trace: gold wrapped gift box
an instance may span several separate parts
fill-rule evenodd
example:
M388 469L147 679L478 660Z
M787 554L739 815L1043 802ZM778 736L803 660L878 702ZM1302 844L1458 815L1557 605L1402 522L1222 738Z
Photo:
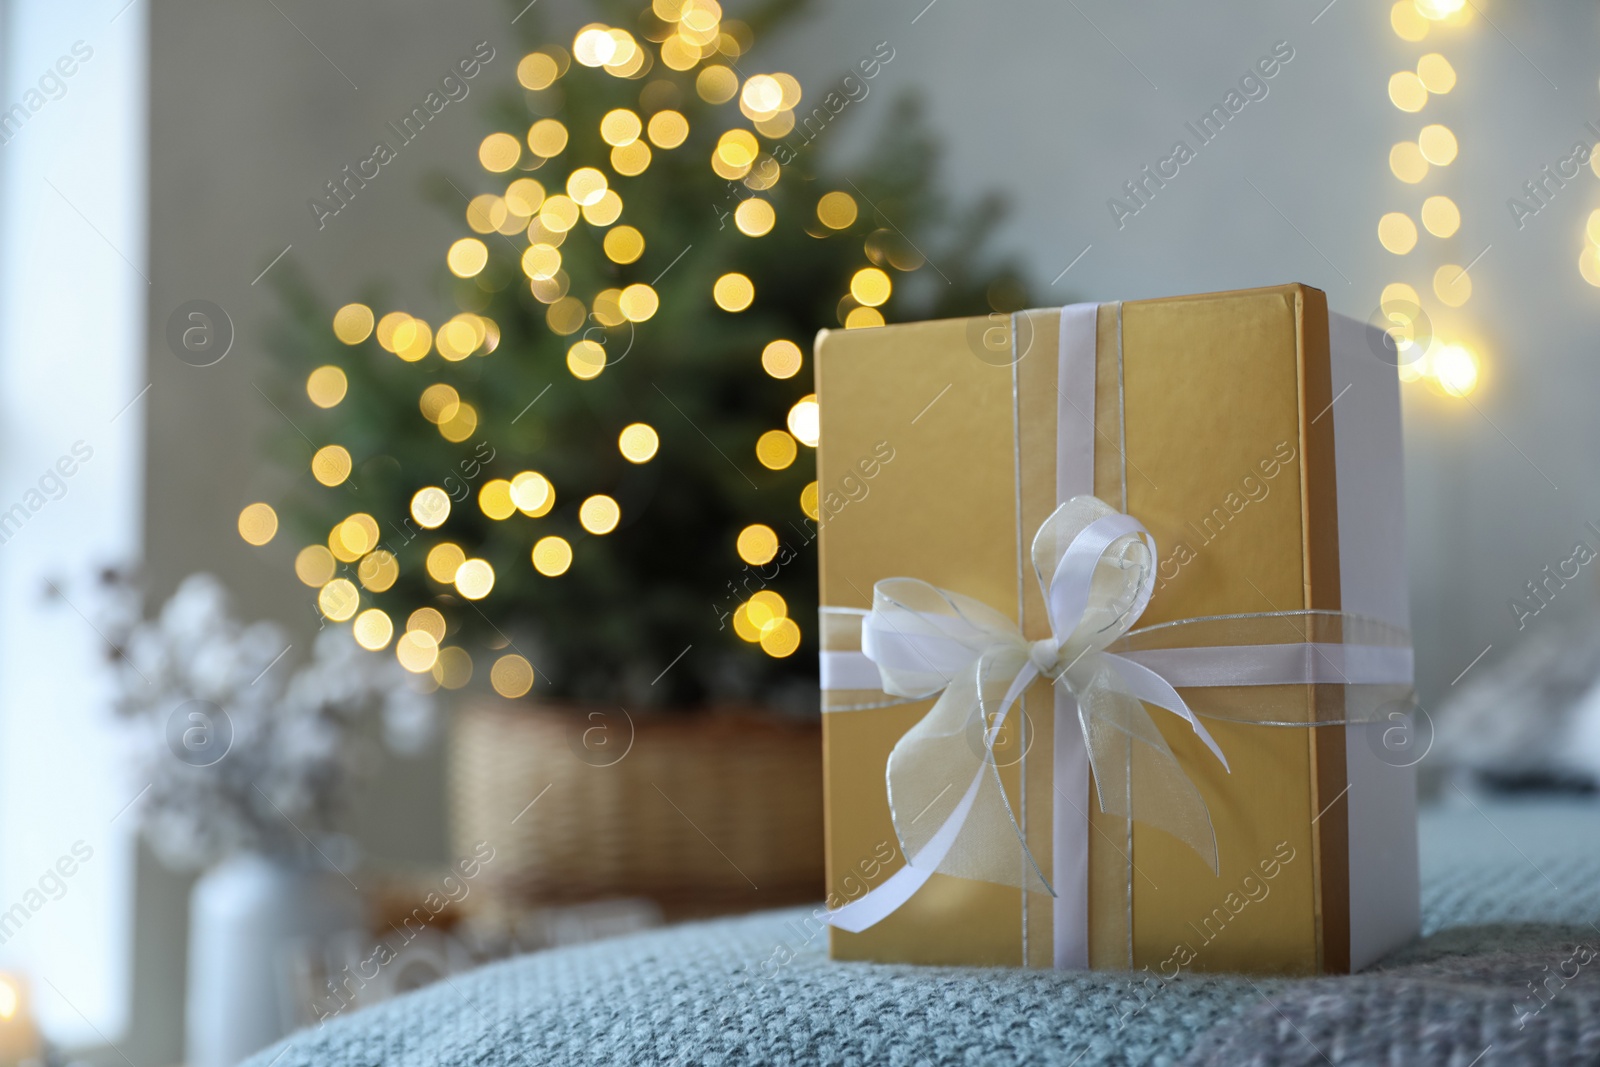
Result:
M1321 291L1290 286L1099 306L1094 331L1094 494L1144 523L1159 548L1155 592L1138 626L1212 616L1311 609L1357 612L1405 627L1398 384L1368 326L1329 314ZM1414 771L1373 743L1373 724L1288 727L1207 720L1232 769L1228 774L1180 719L1159 713L1157 724L1209 808L1217 839L1219 872L1165 832L1100 813L1092 791L1061 797L1051 778L1055 728L1048 681L1038 679L1024 695L1022 713L995 744L1001 779L1032 853L1048 872L1059 812L1079 809L1089 821L1088 962L1092 968L1146 968L1170 978L1181 970L1298 974L1350 972L1414 935L1418 924ZM1057 506L1057 466L1061 309L819 334L815 364L821 419L819 457L821 603L869 609L875 581L909 575L1013 614L1028 640L1049 636L1043 598L1026 560L1028 539ZM831 955L839 959L962 965L1053 966L1051 894L936 874L898 910L862 933L831 930ZM832 711L825 693L824 735L829 906L857 900L903 863L886 795L885 762L899 738L928 711L931 700ZM1341 701L1340 685L1274 686L1288 721L1304 721L1307 708Z

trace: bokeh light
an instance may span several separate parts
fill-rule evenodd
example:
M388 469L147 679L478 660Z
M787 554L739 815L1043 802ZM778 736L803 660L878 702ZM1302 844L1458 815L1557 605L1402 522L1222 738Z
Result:
M1436 94L1446 94L1455 86L1457 78L1455 70L1444 56L1438 53L1429 53L1419 59L1417 67L1417 76L1428 92Z
M647 321L655 314L659 306L659 298L652 287L643 283L635 283L627 286L622 290L618 298L618 305L623 315L630 321L637 323Z
M768 343L763 350L761 359L763 368L770 376L779 379L793 378L801 369L804 355L798 345L788 339L779 339Z
M431 529L439 527L448 519L451 509L451 501L449 496L442 488L431 486L418 490L413 496L410 503L411 516L424 528Z
M525 696L532 688L535 678L535 674L530 662L520 655L514 653L499 657L491 667L491 685L500 696L510 699L515 699Z
M1589 245L1580 253L1579 262L1579 273L1590 286L1600 287L1600 250L1593 245Z
M432 670L433 677L444 688L453 690L462 688L470 682L473 672L473 662L469 652L458 646L447 646L440 649L438 658Z
M759 633L769 629L780 620L787 617L787 605L783 597L773 590L764 589L754 593L744 606L744 612L748 620Z
M336 312L333 321L333 329L336 337L342 342L348 345L359 344L370 336L374 327L373 311L367 306L359 303L352 303L343 306Z
M734 217L736 228L745 235L755 237L763 236L772 230L776 217L772 205L767 201L758 197L751 197L742 201L735 210Z
M1478 358L1467 348L1459 344L1447 344L1439 347L1432 355L1431 366L1432 373L1442 391L1452 397L1466 397L1476 389L1480 374Z
M635 112L627 109L615 109L606 113L600 124L601 137L607 144L616 147L622 147L634 143L641 135L643 128L641 120Z
M1429 21L1421 14L1413 0L1398 0L1391 9L1390 19L1392 28L1401 39L1412 42L1418 42L1425 38L1429 30Z
M556 496L554 486L543 474L535 471L525 471L519 473L511 479L511 493L513 501L519 510L530 517L541 517L546 514L553 508Z
M592 340L585 339L577 342L569 348L566 358L566 364L569 371L573 376L581 380L590 380L598 376L605 368L607 361L604 347Z
M478 275L487 263L487 248L482 241L476 238L461 238L452 244L447 254L447 264L452 273L459 277L468 278Z
M485 560L477 558L466 559L457 569L454 578L454 583L460 595L469 600L480 600L487 596L493 589L495 578L492 566Z
M461 403L459 394L453 386L445 383L435 383L424 389L419 399L419 408L424 417L429 421L436 424L447 421L456 415Z
M820 517L819 502L819 491L818 482L812 481L805 486L800 495L800 505L803 513L809 518L815 521Z
M466 559L464 551L456 543L444 542L435 546L428 552L425 563L426 571L433 580L442 584L453 584L458 569Z
M1460 212L1456 204L1448 196L1434 195L1425 199L1421 209L1422 223L1429 233L1439 238L1448 238L1458 230L1461 219Z
M386 549L379 548L373 551L360 560L357 569L358 578L364 588L372 592L381 593L391 588L398 577L399 571L396 557Z
M356 614L360 601L360 595L354 584L344 578L333 578L322 587L318 595L318 606L323 615L331 621L341 622L349 619Z
M736 550L740 558L745 562L752 565L763 565L771 561L777 554L779 543L775 532L771 527L764 524L752 524L742 529L736 540Z
M350 475L352 468L352 459L348 450L336 443L319 448L312 457L311 468L314 477L319 483L330 487L342 484Z
M457 443L467 440L476 429L478 420L476 410L469 404L462 402L450 417L439 424L439 433L447 440Z
M551 56L542 52L535 52L523 57L519 62L516 73L518 81L529 90L542 90L549 87L559 75L559 67Z
M855 223L858 215L858 209L854 199L847 193L840 191L825 193L819 200L817 206L817 218L828 228L838 230L846 229Z
M273 540L278 528L278 518L274 509L264 502L254 502L242 509L238 517L237 524L239 534L248 543L255 546L264 546Z
M758 74L747 79L741 94L741 103L752 112L759 114L767 114L775 112L783 105L783 89L780 83L770 75Z
M785 469L793 463L798 453L798 448L794 437L782 430L772 430L764 433L758 438L755 449L758 460L765 467L775 470Z
M610 188L604 173L593 167L583 167L575 170L568 177L566 187L567 195L580 206L596 204Z
M1389 97L1395 106L1404 112L1418 112L1427 104L1428 91L1421 78L1413 71L1400 71L1391 76L1388 87Z
M295 566L296 575L303 584L314 588L319 588L331 580L336 571L337 562L330 551L324 545L308 545L296 555Z
M613 148L610 154L610 162L613 169L621 176L636 176L648 169L653 157L649 145L643 140L636 140L626 145Z
M376 341L383 349L392 353L396 352L414 340L415 334L411 316L403 311L391 311L377 320L375 330Z
M580 507L579 514L580 525L590 534L603 535L612 532L620 522L620 509L617 501L608 495L598 494L585 499Z
M540 242L531 245L523 251L520 261L522 272L531 280L547 280L555 277L562 267L562 256L559 250L548 243Z
M669 150L680 146L688 136L689 128L686 118L679 112L672 110L663 110L652 116L647 126L647 135L651 143L660 148Z
M424 632L430 635L436 643L442 643L447 633L447 624L441 612L431 607L424 607L413 611L407 620L406 629Z
M503 236L512 237L531 230L532 224L547 197L541 184L528 179L519 179L508 186L505 203L505 216L495 232ZM530 231L529 240L538 239Z
M348 378L341 368L331 365L324 365L313 370L307 379L306 389L308 397L319 408L327 409L337 406L346 396L348 388Z
M487 136L479 146L479 159L484 168L492 172L499 173L507 171L516 165L521 155L521 144L515 136L501 132L496 132Z
M799 647L801 640L801 634L797 624L793 620L786 617L763 629L759 641L762 650L774 658L784 658L794 653Z
M810 447L816 447L819 436L819 410L816 396L812 394L803 398L792 406L788 414L786 423L790 433L802 443Z
M1451 307L1459 307L1467 302L1472 292L1471 277L1463 267L1453 264L1447 264L1438 268L1433 277L1433 285L1434 293L1441 302Z
M387 613L376 607L361 612L356 616L352 625L352 634L361 647L370 651L378 651L387 647L393 635L393 623Z
M705 102L713 104L722 104L732 99L739 91L738 77L729 67L719 64L713 64L702 69L696 78L696 92Z
M497 232L509 213L503 198L490 194L480 194L470 201L465 213L466 220L470 228L476 233L487 234Z
M1430 165L1416 142L1406 141L1392 145L1389 158L1391 172L1400 180L1409 184L1419 183L1427 175Z
M616 190L608 188L591 203L581 205L582 216L590 224L597 227L606 227L617 221L623 211L623 202Z
M1439 124L1431 124L1422 128L1419 134L1418 145L1422 155L1430 164L1442 166L1452 163L1458 154L1458 144L1454 133L1446 126Z
M624 265L633 263L642 255L645 248L645 241L640 231L630 225L615 226L605 234L603 248L608 259L618 264Z
M535 154L544 158L550 158L560 154L566 148L569 137L567 129L558 119L542 119L532 124L527 135L527 143Z
M720 276L714 284L713 297L718 307L729 312L739 312L748 308L754 300L754 286L748 277L742 273L732 272Z
M611 36L607 28L597 25L591 25L581 30L575 37L573 47L573 58L580 64L590 67L599 67L612 62L617 50L617 43Z
M850 288L852 297L862 305L876 308L886 302L891 294L892 284L888 275L878 267L868 267L857 271L851 279Z
M650 425L641 422L628 425L620 433L618 439L619 450L625 459L634 464L644 464L656 455L659 447L659 438L657 433Z
M408 630L395 643L395 655L401 666L409 672L420 674L430 672L438 657L438 642L431 634L421 630Z
M504 479L492 479L484 484L479 490L478 499L479 507L483 514L494 520L506 520L517 510L511 494L511 483Z
M550 577L562 575L569 569L573 558L571 546L563 537L552 535L540 539L533 547L531 555L534 568L541 574Z
M1385 249L1393 253L1402 255L1410 252L1416 244L1418 237L1416 225L1408 215L1400 212L1390 212L1381 217L1378 227L1378 235L1381 243Z

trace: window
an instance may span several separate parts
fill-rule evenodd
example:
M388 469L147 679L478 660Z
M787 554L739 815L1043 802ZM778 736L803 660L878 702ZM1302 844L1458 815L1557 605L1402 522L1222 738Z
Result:
M146 238L146 3L0 0L0 966L27 979L34 1011L50 1039L68 1045L115 1042L128 1021L133 894L134 783L123 772L107 697L103 642L94 629L90 577L99 565L136 559L139 529L145 378ZM47 597L52 582L68 600Z

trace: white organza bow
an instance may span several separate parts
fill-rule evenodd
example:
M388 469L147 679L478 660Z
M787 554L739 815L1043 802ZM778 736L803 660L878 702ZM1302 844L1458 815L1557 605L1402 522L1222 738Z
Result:
M1031 853L1002 782L993 748L1016 701L1034 680L1043 676L1069 692L1076 705L1101 810L1163 829L1189 844L1216 871L1216 839L1205 803L1143 705L1154 704L1184 718L1225 768L1228 764L1218 745L1178 693L1158 672L1105 649L1133 626L1150 599L1155 579L1156 546L1142 523L1085 494L1063 503L1041 526L1032 544L1032 559L1047 605L1051 637L1029 642L1011 619L979 601L907 577L876 582L872 609L861 624L861 650L878 667L884 692L906 698L940 697L893 748L887 767L889 805L902 849L921 880L930 872L1055 892ZM1018 863L1017 842L1027 862Z

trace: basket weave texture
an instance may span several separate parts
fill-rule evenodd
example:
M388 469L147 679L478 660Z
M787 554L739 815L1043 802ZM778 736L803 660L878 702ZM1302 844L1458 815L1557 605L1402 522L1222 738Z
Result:
M488 904L512 907L632 895L655 899L669 915L716 914L821 898L823 894L823 817L820 727L749 713L710 713L653 717L631 716L619 709L531 706L481 698L464 702L455 710L450 750L451 830L456 851L466 855L480 841L493 845L496 857L482 869Z

